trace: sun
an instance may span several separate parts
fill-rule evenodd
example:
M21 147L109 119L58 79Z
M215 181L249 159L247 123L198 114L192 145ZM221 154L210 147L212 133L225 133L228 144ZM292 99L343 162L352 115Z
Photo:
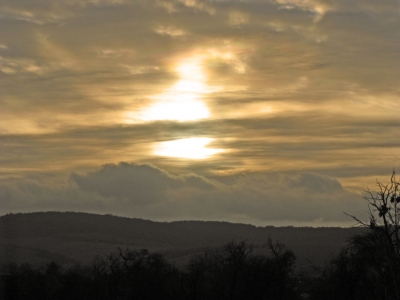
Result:
M191 159L206 159L214 155L223 151L222 149L208 148L206 146L215 139L209 138L185 138L187 139L182 139L170 141L162 142L155 146L153 154L162 156Z

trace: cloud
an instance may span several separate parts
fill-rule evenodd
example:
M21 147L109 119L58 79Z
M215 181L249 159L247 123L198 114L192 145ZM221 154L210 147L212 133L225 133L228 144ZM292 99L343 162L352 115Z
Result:
M221 205L219 212L225 211L232 218L243 213L229 206L229 199L236 199L227 186L213 178L211 191L191 186L188 179L176 178L170 174L196 174L210 180L210 176L249 173L265 174L261 182L275 182L267 174L289 174L296 191L300 194L312 182L318 182L318 178L297 174L323 174L340 181L342 185L360 193L368 179L388 174L399 157L399 141L398 136L400 103L399 4L390 0L326 1L322 0L220 1L178 0L147 1L81 0L57 1L5 0L1 2L0 67L0 137L1 141L0 174L2 178L23 178L44 170L67 175L77 172L69 187L64 186L60 191L73 191L84 200L91 195L99 201L129 201L135 193L128 191L129 180L121 182L121 193L112 188L109 195L101 190L103 172L81 175L100 165L122 160L149 163L171 173L148 172L166 185L159 192L155 187L154 196L139 193L137 203L141 203L141 213L151 216L166 216L166 212L187 211L189 216L214 216L209 207ZM210 112L209 118L193 122L136 121L140 113L153 104L154 95L161 95L176 85L180 79L176 71L180 63L199 58L204 76L204 87L211 92L194 95ZM154 145L164 142L192 137L213 138L213 147L226 151L205 160L199 161L160 157L153 154ZM108 179L144 171L137 166L117 166L104 168ZM31 199L14 181L7 183L8 191L19 199ZM255 216L260 209L237 200L246 215ZM58 199L57 192L44 182L35 180L29 184L36 184ZM243 188L235 191L244 198L256 199ZM335 186L331 181L323 177L317 187ZM304 202L310 198L286 194ZM257 199L268 198L258 189ZM324 190L321 194L330 199L329 192ZM315 198L316 208L323 204ZM315 188L311 194L320 195Z
M39 75L43 74L46 70L48 68L37 65L33 60L23 59L14 59L10 58L6 59L0 56L0 72L2 72L5 74L15 74L20 72L27 73L31 73Z
M213 185L202 178L197 176L191 175L180 177L171 176L166 172L150 165L142 165L123 163L117 165L113 164L104 165L99 171L92 172L85 176L81 176L75 173L70 176L71 180L77 184L81 190L85 191L94 192L106 197L114 197L118 199L124 199L130 202L130 205L138 204L139 205L148 205L152 203L162 201L166 196L170 190L179 190L183 188L204 189L206 190L213 189Z
M31 26L14 20L2 19L2 26L11 30L5 30L0 42L9 48L1 54L4 64L5 98L8 91L12 92L15 101L21 102L32 94L29 90L37 85L36 77L39 72L44 79L50 76L57 79L58 84L54 85L52 81L41 82L42 98L49 99L40 109L51 109L55 102L50 99L59 98L62 87L70 93L64 100L69 102L69 107L77 107L76 111L82 111L75 103L101 98L112 99L113 104L124 102L127 98L118 96L116 85L126 89L132 87L127 93L140 94L140 98L149 97L149 92L158 93L174 75L171 63L175 58L206 48L230 50L236 59L222 64L215 61L207 65L210 81L223 86L227 90L232 89L239 84L252 94L270 96L269 89L282 90L300 78L307 76L310 88L307 92L294 91L289 95L294 99L310 98L318 91L317 99L343 99L343 94L351 87L365 89L370 93L377 93L385 90L398 91L398 68L394 67L398 58L396 54L398 35L397 26L398 21L387 15L399 8L389 1L382 1L379 6L371 2L357 1L351 5L342 1L326 2L313 0L269 2L250 1L246 2L172 1L167 2L183 10L175 14L173 20L163 11L144 1L92 1L64 2L53 5L46 1L27 6L28 1L6 1L4 6L9 11L18 11L39 19L38 14L43 11L49 16L59 16L59 24L51 29L44 24ZM162 74L155 72L140 81L123 67L129 65L153 66L166 71ZM8 64L22 62L30 65L31 75L23 82L27 89L20 90L13 75L27 69L13 67ZM314 25L306 10L321 11L319 7L331 7L324 10L324 19ZM211 5L215 11L213 15L191 14L185 9L198 9ZM295 11L279 10L280 5L291 5L301 8ZM18 26L18 40L10 31ZM184 41L180 39L167 39L167 37L185 37ZM105 4L114 4L111 9L106 9ZM230 64L234 65L235 72L230 72ZM102 119L97 117L91 117L92 121ZM278 96L287 98L287 93ZM154 24L168 24L155 27ZM243 94L242 99L249 95Z
M246 171L291 172L313 172L325 174L339 178L343 184L353 176L379 176L387 174L396 164L400 142L397 138L400 121L390 117L373 120L366 119L362 112L357 118L341 112L327 115L321 110L300 113L289 110L279 115L269 115L268 117L219 119L185 123L167 122L157 122L119 126L67 127L58 132L27 135L4 133L0 137L2 144L0 160L2 175L17 176L25 171L40 172L44 170L57 170L65 173L75 169L92 168L104 163L110 163L118 159L130 161L134 158L137 163L149 162L173 173L215 174L219 173L230 174ZM172 140L189 138L194 136L216 138L210 147L227 151L205 160L191 161L174 158L157 157L151 153L157 143ZM226 103L219 103L215 108L222 111L227 110ZM366 183L363 178L358 185L361 192L364 188ZM374 105L364 109L379 110ZM8 120L5 115L0 124ZM30 126L17 122L17 126ZM44 119L52 116L42 115ZM393 115L398 111L394 108Z
M209 1L199 0L179 0L180 3L189 8L194 8L194 9L206 12L210 14L214 14L216 10L214 10L216 9L207 2Z
M354 201L357 196L346 191L337 180L314 173L300 173L292 175L255 173L209 178L194 174L183 174L173 175L152 165L120 162L118 165L114 164L103 165L100 169L81 175L72 172L69 181L56 176L34 177L3 181L0 186L0 197L3 204L2 213L21 210L82 210L100 213L113 213L119 215L159 220L177 220L182 219L239 221L249 223L266 225L281 222L280 224L312 224L321 226L325 224L345 224L346 220L342 211L359 212L361 202Z
M317 21L321 20L325 14L325 13L331 9L331 5L327 4L329 3L323 3L326 1L304 0L276 0L276 2L282 5L281 8L286 9L292 9L296 7L301 9L310 11L316 14L315 19Z
M171 26L159 26L154 30L159 34L164 35L168 35L172 37L178 37L183 36L187 34L186 32L178 28Z
M248 23L249 19L249 17L247 14L237 10L234 10L229 13L229 21L231 25L239 25Z
M66 179L62 177L50 176L32 176L24 178L3 180L0 183L0 199L2 203L1 214L8 212L55 211L53 210L62 211L84 211L101 212L105 210L107 206L104 201L105 199L92 194L92 195L80 192L76 187L70 185Z

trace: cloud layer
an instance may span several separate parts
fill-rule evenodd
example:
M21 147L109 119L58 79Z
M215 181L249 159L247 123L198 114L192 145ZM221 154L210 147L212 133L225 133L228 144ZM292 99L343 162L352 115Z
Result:
M371 122L382 115L392 119L399 110L400 73L398 52L400 47L399 20L399 2L387 0L376 3L368 1L299 1L295 0L263 1L109 1L64 1L55 5L51 0L37 3L5 0L1 3L3 32L0 37L0 73L2 85L2 133L51 132L69 126L124 124L123 114L130 110L134 114L150 103L149 97L173 84L176 79L174 65L183 57L202 56L209 84L220 88L219 92L210 94L206 101L212 111L214 118L237 117L241 114L253 117L262 110L278 113L290 111L300 115L311 110L329 114L331 110L357 118L361 115L371 115Z
M309 222L317 219L342 222L341 205L352 207L353 196L378 179L385 181L393 167L399 169L400 153L399 129L400 125L400 3L393 0L250 0L246 1L188 0L70 0L60 1L2 0L0 6L0 177L5 210L52 208L115 212L162 219L200 218L259 221L278 220ZM165 142L190 138L204 138L211 141L207 147L224 150L206 159L186 159L159 155L153 150Z
M111 213L119 215L157 220L175 220L179 219L206 220L221 220L250 223L260 225L288 225L292 224L303 225L344 225L352 222L343 212L356 213L364 204L359 196L346 191L337 180L313 173L301 173L291 176L282 174L273 176L261 173L254 173L215 178L208 178L194 174L174 175L148 164L142 165L122 162L117 165L108 164L95 171L83 174L72 173L68 180L52 176L9 180L0 185L0 197L3 204L0 213L39 210L60 210L87 211L101 213Z

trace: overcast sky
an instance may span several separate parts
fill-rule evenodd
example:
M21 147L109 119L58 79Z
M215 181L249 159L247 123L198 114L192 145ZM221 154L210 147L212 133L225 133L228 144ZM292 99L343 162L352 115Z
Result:
M362 198L363 189L375 187L375 179L388 182L393 168L400 168L400 0L39 0L0 0L0 214L48 210L105 213L163 221L180 220L218 220L265 225L345 226L353 223L343 212L364 216L367 208Z

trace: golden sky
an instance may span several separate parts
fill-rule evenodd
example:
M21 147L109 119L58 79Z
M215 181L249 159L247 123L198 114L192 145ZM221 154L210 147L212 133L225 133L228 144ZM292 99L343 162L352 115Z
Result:
M343 211L361 216L367 210L361 196L364 189L374 187L376 179L388 181L393 168L399 167L400 149L400 2L392 0L230 0L67 0L63 1L1 0L0 5L0 202L0 213L43 210L82 211L113 214L157 220L222 220L263 225L302 225L323 226L351 224Z

